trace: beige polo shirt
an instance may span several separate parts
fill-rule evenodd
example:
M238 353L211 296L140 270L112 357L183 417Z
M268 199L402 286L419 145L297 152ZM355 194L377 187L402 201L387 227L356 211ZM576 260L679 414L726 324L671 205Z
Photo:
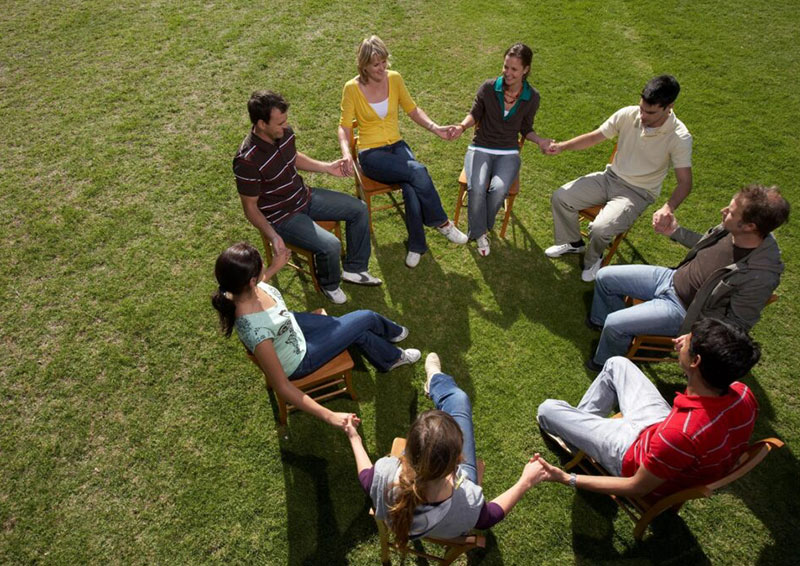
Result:
M650 193L655 199L659 196L663 181L667 174L671 163L674 168L682 168L691 167L692 137L685 125L671 112L663 125L647 132L641 124L638 106L629 106L618 110L599 127L599 131L608 139L618 136L617 150L610 168L623 180Z

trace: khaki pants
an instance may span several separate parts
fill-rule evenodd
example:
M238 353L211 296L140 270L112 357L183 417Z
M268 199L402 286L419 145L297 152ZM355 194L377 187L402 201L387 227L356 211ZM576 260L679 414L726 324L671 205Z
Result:
M581 239L578 217L578 211L591 206L604 205L603 209L590 226L590 238L584 261L586 269L601 258L606 248L617 235L626 231L654 199L649 193L624 181L611 171L609 164L605 171L591 173L567 183L555 191L550 199L554 223L555 245L574 242Z

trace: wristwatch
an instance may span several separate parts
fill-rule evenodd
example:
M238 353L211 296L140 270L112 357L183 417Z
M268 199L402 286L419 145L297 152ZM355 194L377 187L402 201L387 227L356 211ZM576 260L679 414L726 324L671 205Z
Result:
M574 473L570 473L570 478L568 483L570 487L575 488L576 488L577 479L577 475Z

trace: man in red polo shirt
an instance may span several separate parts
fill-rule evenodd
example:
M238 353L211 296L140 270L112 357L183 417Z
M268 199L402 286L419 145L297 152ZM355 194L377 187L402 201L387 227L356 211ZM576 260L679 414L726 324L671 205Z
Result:
M661 497L688 487L715 481L728 472L748 445L758 411L758 405L751 389L736 380L746 375L760 357L760 347L740 327L707 317L694 323L690 333L675 339L678 361L688 380L686 392L677 394L672 408L647 377L628 358L610 357L576 409L563 401L548 399L538 409L538 421L544 431L560 438L568 445L582 450L603 466L612 476L595 476L571 474L545 463L548 480L606 494ZM606 418L616 406L622 414L622 418Z

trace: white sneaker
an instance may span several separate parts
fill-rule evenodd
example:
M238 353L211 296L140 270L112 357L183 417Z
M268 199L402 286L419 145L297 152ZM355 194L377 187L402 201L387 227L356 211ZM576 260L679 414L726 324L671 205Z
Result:
M550 246L544 251L545 255L551 258L556 258L569 253L579 253L585 251L585 246L582 241L581 246L574 246L570 243L563 244Z
M405 260L406 267L412 268L416 267L419 263L422 255L416 252L409 251Z
M400 357L389 369L389 371L401 366L415 363L420 360L421 356L420 350L411 348L407 349L399 349L401 353Z
M599 270L601 266L602 260L602 256L593 264L588 268L583 270L581 274L581 279L585 282L590 282L594 281Z
M489 255L490 251L490 243L487 235L485 234L476 240L477 245L477 249L480 255L485 257Z
M332 290L322 289L322 293L332 302L335 304L343 304L347 302L347 297L345 293L341 290L341 287L337 287Z
M442 227L437 227L437 230L451 242L457 244L466 244L468 240L468 236L459 230L452 221L448 220L447 224Z
M441 362L438 354L431 352L426 358L425 365L425 369L427 377L424 387L424 392L426 396L430 397L430 383L433 376L438 373L441 373Z
M408 328L403 326L401 326L402 329L400 334L397 336L392 338L388 338L388 341L392 343L398 343L404 340L408 336L409 332Z
M342 271L342 280L350 283L368 286L377 286L382 284L382 279L372 276L368 271L354 272Z

